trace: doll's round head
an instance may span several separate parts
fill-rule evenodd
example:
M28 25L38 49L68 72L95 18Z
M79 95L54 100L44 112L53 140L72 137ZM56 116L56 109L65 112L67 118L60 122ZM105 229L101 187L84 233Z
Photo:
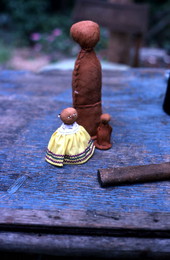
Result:
M75 109L71 107L67 108L63 110L62 111L60 115L60 117L63 122L64 123L68 125L70 125L74 123L77 119L78 115L76 109Z
M100 29L98 24L92 21L86 20L88 21L81 21L74 24L72 26L70 30L70 33L72 37L74 40L75 41L80 44L80 46L84 49L88 48L92 48L96 45L100 38Z
M102 114L100 117L100 119L103 124L107 124L111 119L111 116L110 115L106 113L107 114Z

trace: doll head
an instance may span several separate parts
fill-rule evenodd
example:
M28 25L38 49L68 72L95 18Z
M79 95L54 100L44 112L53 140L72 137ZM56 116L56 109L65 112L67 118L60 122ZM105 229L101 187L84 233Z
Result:
M111 117L110 115L106 113L107 114L102 114L100 117L101 123L106 124L110 121Z
M70 33L73 39L84 49L92 48L96 45L100 38L100 29L98 24L94 22L90 21L86 20L88 21L83 21L73 24L70 30Z
M70 125L74 123L77 119L78 115L76 109L75 109L71 107L67 108L63 110L62 111L60 115L60 117L63 122L64 123L68 125Z

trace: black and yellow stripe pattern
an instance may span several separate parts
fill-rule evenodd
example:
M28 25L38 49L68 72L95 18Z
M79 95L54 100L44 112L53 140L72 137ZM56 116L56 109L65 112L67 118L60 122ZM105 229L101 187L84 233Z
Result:
M95 147L92 140L90 140L86 149L82 152L78 154L74 155L69 155L65 154L65 155L56 154L52 152L48 149L47 150L45 159L47 159L45 160L51 164L58 166L63 166L63 164L82 164L86 162L93 154L95 149Z

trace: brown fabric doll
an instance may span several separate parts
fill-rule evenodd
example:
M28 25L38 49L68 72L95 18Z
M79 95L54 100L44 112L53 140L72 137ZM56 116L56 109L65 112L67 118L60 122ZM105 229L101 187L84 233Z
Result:
M102 114L101 101L101 66L99 61L93 49L99 40L100 36L100 30L98 24L94 22L90 21L82 21L72 25L70 31L72 38L82 47L77 58L73 72L72 84L72 88L73 106L77 111L79 115L77 122L85 128L91 136L93 138L95 138L98 126L100 122L100 115Z
M109 124L109 122L111 118L109 114L102 114L100 118L101 121L100 124L97 129L97 140L95 140L94 144L96 148L103 150L105 150L110 149L112 145L110 141L111 138L112 128Z

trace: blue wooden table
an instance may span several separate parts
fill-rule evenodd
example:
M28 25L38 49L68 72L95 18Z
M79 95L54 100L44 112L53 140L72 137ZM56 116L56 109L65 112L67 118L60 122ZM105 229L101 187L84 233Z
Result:
M44 159L46 148L51 134L60 126L61 122L57 117L63 108L71 106L72 102L71 91L71 71L53 71L36 74L25 71L0 71L0 134L1 138L0 167L0 242L0 250L20 252L34 252L44 254L71 256L87 256L114 257L122 256L141 257L168 256L170 252L170 183L167 181L102 188L97 180L97 170L103 168L166 162L170 161L170 117L161 109L166 89L165 71L153 69L133 69L125 71L103 71L103 88L102 99L103 111L112 115L111 126L113 127L112 138L113 147L106 151L96 150L92 158L85 164L76 166L72 165L66 165L60 168L48 164Z

